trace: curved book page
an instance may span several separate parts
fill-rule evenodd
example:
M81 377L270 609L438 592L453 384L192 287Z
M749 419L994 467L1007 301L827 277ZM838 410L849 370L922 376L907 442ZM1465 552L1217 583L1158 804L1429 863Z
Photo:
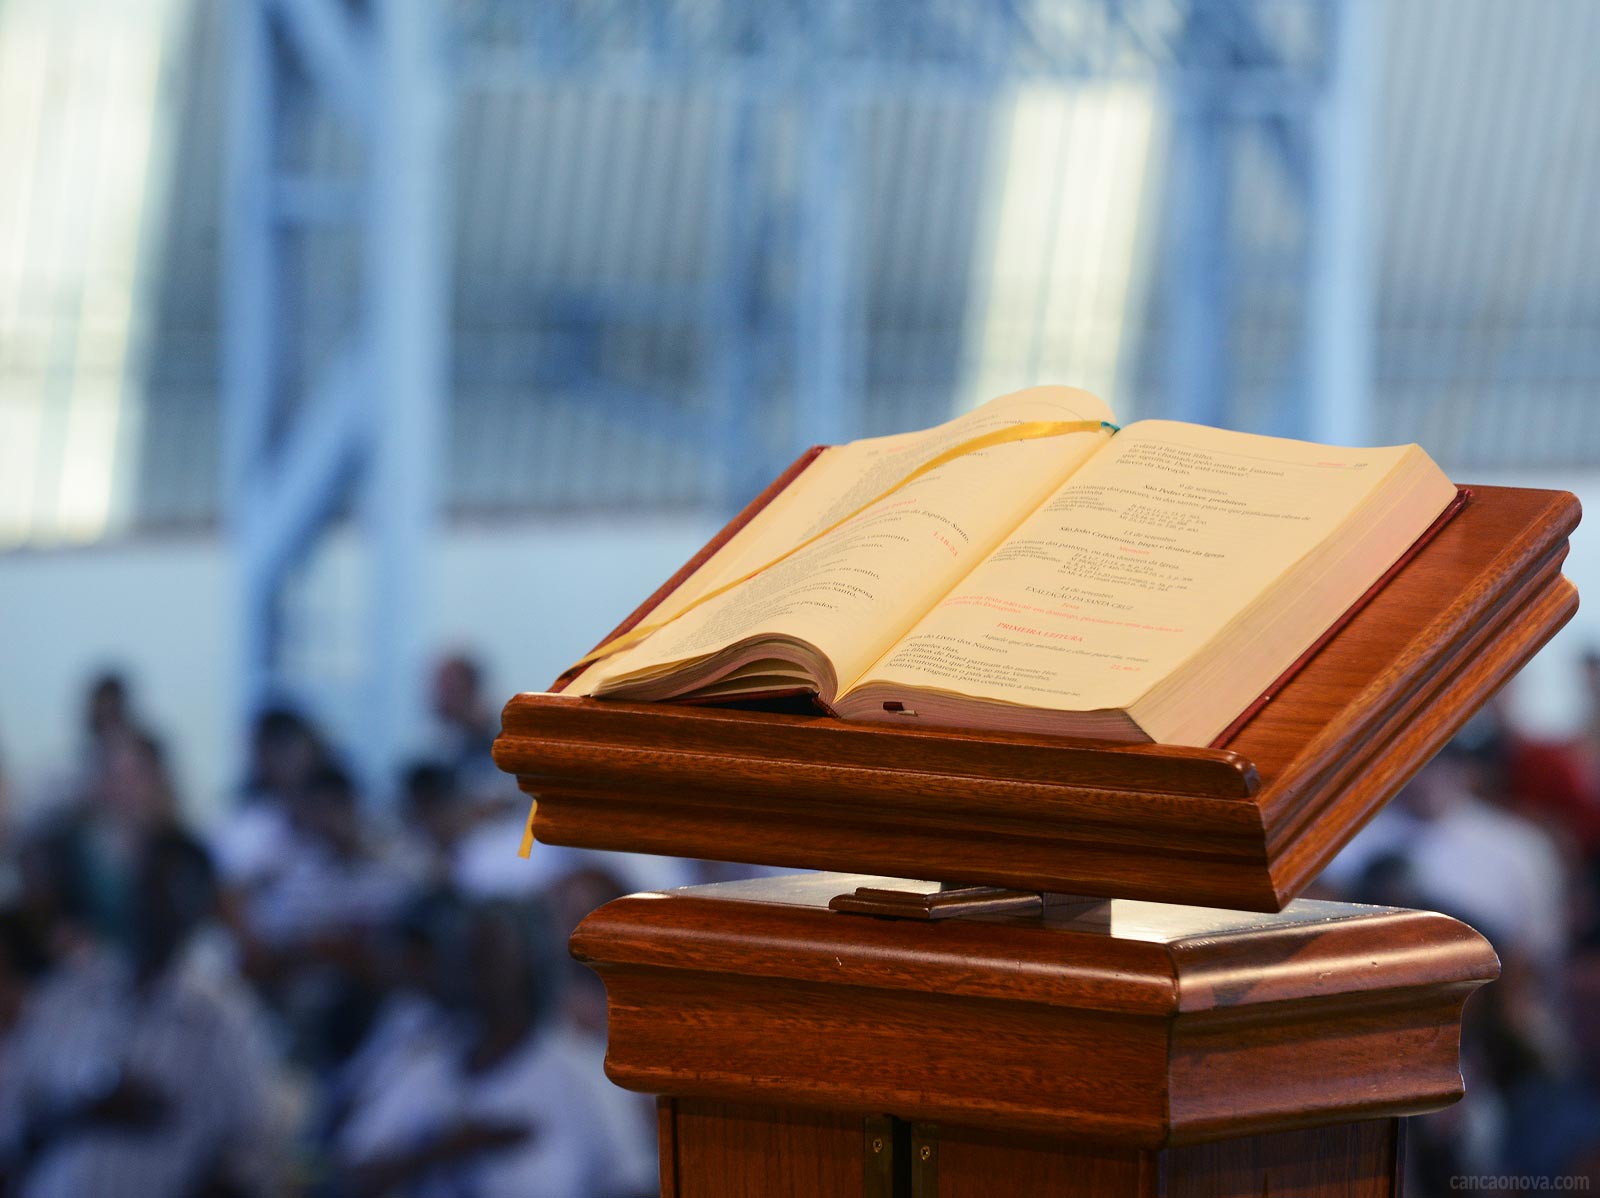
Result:
M1455 498L1455 488L1419 447L1344 449L1162 421L1131 424L1034 512L854 684L836 706L841 715L1199 745L1209 743L1393 564Z
M746 690L773 681L775 660L831 702L841 679L853 678L869 665L1109 438L1108 432L1078 433L994 446L955 458L881 499L812 545L690 611L698 599L802 543L942 453L990 430L1037 421L1110 421L1111 412L1101 400L1076 389L1045 386L1003 397L930 431L854 442L827 450L790 486L652 613L650 621L670 621L636 645L596 663L572 681L570 692L649 699L674 697L715 685L717 695L738 694L740 677L754 679Z

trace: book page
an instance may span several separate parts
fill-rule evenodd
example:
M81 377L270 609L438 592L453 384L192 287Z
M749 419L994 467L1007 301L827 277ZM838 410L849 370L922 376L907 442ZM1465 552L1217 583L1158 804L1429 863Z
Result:
M672 620L644 640L584 672L570 689L586 694L618 677L654 673L755 636L794 637L814 645L831 659L840 677L849 678L877 656L1096 450L1109 442L1107 432L1077 433L993 446L954 459L883 498L807 548L674 619L700 597L772 561L892 487L923 463L988 431L1031 421L1110 420L1105 403L1075 388L1041 387L1000 398L930 431L861 441L830 449L646 620Z
M876 663L861 680L940 690L1038 707L1072 710L1124 709L1221 632L1243 608L1338 528L1406 457L1411 448L1344 449L1163 421L1144 421L1125 428Z

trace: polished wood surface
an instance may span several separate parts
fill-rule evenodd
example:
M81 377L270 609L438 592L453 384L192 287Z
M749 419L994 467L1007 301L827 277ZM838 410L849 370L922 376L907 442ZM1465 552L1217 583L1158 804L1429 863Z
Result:
M1162 1196L1168 1198L1398 1198L1404 1185L1401 1174L1403 1129L1397 1120L1387 1119L1183 1146L1170 1152L1164 1162ZM959 1198L955 1193L942 1193L941 1198Z
M1077 1198L1281 1198L1394 1198L1400 1191L1396 1165L1401 1130L1396 1119L1384 1119L1179 1146L1158 1152L1122 1151L968 1128L940 1128L937 1198L1044 1198L1055 1195Z
M557 695L519 694L506 707L495 759L538 799L533 832L546 843L802 867L850 870L995 886L1272 911L1299 894L1336 851L1576 610L1576 592L1559 571L1579 504L1565 492L1478 486L1473 500L1222 749L1121 746L1044 737L853 725L830 718L593 701Z
M1397 1119L1386 1119L1249 1136L1158 1150L1123 1149L957 1125L921 1129L917 1141L897 1146L902 1158L886 1177L871 1178L859 1159L877 1121L854 1115L683 1099L663 1099L663 1158L692 1161L690 1169L663 1168L663 1198L1048 1198L1374 1198L1395 1198L1400 1193L1399 1164L1401 1128Z
M1451 1103L1462 1093L1458 1061L1460 1012L1469 993L1498 972L1495 954L1477 932L1439 914L1301 901L1274 915L1116 900L1082 914L1073 909L935 921L878 919L829 911L828 898L861 885L916 885L857 876L805 875L628 897L589 915L573 938L573 953L600 972L609 1000L608 1075L625 1087L674 1097L870 1114L1052 1136L1109 1147L1144 1149L1421 1112Z
M864 1198L863 1119L860 1115L792 1108L752 1107L714 1101L670 1100L662 1104L663 1165L661 1198L775 1198L780 1195L796 1198Z
M1110 1148L995 1132L987 1129L940 1127L938 1139L938 1198L1035 1198L1042 1195L1081 1195L1087 1198L1160 1198L1162 1153Z

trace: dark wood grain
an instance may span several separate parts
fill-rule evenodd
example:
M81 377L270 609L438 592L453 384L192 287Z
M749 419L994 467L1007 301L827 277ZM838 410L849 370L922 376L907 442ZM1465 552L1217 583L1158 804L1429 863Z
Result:
M673 1099L670 1123L675 1140L671 1150L677 1164L675 1198L858 1198L864 1194L862 1154L863 1122L860 1116L791 1108L753 1107L720 1102Z
M659 1161L660 1198L678 1198L679 1190L678 1183L676 1105L673 1099L660 1096L657 1101Z
M1222 750L1110 745L1040 737L853 725L826 718L603 702L540 694L517 695L506 707L495 759L538 799L534 835L548 843L1248 909L1276 910L1304 888L1331 856L1576 610L1576 593L1559 572L1579 506L1567 493L1478 486L1473 499Z
M608 1075L627 1088L693 1098L815 1108L1043 1134L1125 1148L1147 1148L1433 1110L1459 1097L1459 1013L1469 993L1497 973L1497 959L1481 936L1454 920L1435 914L1302 901L1274 916L1113 900L1109 913L971 917L941 922L884 920L831 912L826 897L870 880L825 875L624 898L592 914L575 933L572 951L601 974L609 996Z
M637 765L653 766L676 754L753 763L765 772L803 764L841 771L945 776L987 783L1003 780L1055 784L1068 777L1085 787L1223 798L1248 798L1259 784L1249 761L1229 750L1079 740L1022 733L982 732L854 723L819 714L806 716L687 706L588 700L573 696L532 694L514 698L503 713L506 736L534 740L548 747L531 764L560 777L589 760L552 755L602 746L609 753L637 755ZM514 772L517 762L508 758L501 764ZM844 775L859 786L866 780Z
M1164 1198L1357 1198L1397 1198L1400 1191L1395 1162L1403 1127L1394 1118L1182 1146L1168 1152L1162 1166Z
M1122 1150L982 1129L944 1126L939 1132L939 1198L1262 1198L1395 1198L1393 1162L1399 1122L1389 1119L1275 1133L1176 1147L1158 1152Z
M1160 1198L1159 1154L1135 1150L1109 1148L971 1127L943 1126L938 1132L938 1198L1046 1198L1053 1195L1071 1195L1075 1198Z
M1397 1151L1402 1129L1398 1120L1386 1119L1247 1136L1158 1150L1128 1149L962 1125L921 1126L934 1159L922 1168L936 1198L1261 1198L1396 1198L1398 1191ZM852 1147L859 1167L864 1118L850 1116L827 1117L795 1109L668 1099L663 1102L670 1110L683 1109L683 1122L669 1116L663 1123L664 1136L686 1136L691 1189L663 1191L663 1198L689 1193L764 1198L861 1193L846 1178ZM883 1193L906 1192L905 1177L920 1161L900 1161L901 1190L885 1185ZM663 1141L663 1155L679 1153L679 1143Z

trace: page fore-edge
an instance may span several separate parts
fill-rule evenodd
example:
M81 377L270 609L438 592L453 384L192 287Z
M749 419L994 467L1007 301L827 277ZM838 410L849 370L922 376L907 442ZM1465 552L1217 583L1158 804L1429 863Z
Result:
M1209 748L1224 748L1330 642L1346 627L1443 528L1471 500L1471 488L1457 485L1456 496L1401 556L1323 633L1297 658L1226 728L1208 744Z

